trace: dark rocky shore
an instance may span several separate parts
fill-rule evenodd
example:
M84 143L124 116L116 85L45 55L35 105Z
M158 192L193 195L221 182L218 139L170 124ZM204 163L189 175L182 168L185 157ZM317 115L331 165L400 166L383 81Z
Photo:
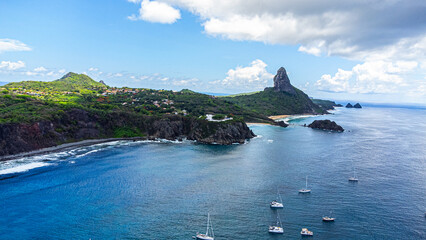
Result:
M61 118L48 121L41 121L33 123L11 124L0 124L0 156L6 156L60 145L60 144L76 142L91 139L96 139L117 138L117 129L122 129L139 133L139 137L154 138L158 138L170 140L178 140L184 138L202 143L227 145L235 143L244 143L246 139L253 138L255 135L243 121L211 122L193 117L176 116L162 117L162 118L151 116L141 117L126 113L116 113L105 116L100 116L78 109L74 109L67 112Z

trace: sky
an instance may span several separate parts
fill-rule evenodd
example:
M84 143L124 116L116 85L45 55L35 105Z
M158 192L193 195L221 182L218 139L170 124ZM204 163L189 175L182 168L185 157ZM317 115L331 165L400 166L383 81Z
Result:
M111 86L121 86L179 90L186 88L201 92L233 94L237 93L258 91L273 85L273 77L281 66L286 68L292 84L312 97L335 100L354 100L362 102L393 103L413 103L426 104L426 0L355 0L351 1L331 0L104 0L78 0L68 1L46 0L37 1L23 0L1 0L0 5L0 82L8 82L28 80L49 81L57 79L68 72L85 73L97 81L102 80Z

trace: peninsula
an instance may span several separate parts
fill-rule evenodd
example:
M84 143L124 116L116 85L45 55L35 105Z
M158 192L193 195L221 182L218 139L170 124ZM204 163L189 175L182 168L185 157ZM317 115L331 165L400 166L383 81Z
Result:
M172 140L186 139L208 144L224 144L242 143L255 136L245 122L265 123L284 127L288 126L283 122L277 122L267 117L268 115L289 114L326 114L326 109L317 105L304 93L291 85L284 68L280 68L275 76L273 88L267 88L260 93L238 97L218 97L199 93L186 89L179 91L157 90L143 88L109 87L103 81L97 82L84 74L68 73L58 80L52 81L29 81L9 83L0 88L0 156L12 155L85 140L134 138L141 139L153 139L158 138ZM333 102L327 101L327 108Z

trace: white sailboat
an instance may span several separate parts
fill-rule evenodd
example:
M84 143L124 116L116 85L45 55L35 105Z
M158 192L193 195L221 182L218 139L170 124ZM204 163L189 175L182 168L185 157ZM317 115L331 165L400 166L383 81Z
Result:
M277 192L278 198L276 198L280 200L275 200L270 203L270 207L274 209L283 208L283 202L281 197L278 191Z
M353 176L348 179L350 182L358 182L358 178L357 178L355 170L355 167L353 167Z
M199 240L214 240L214 234L212 225L210 221L209 213L208 212L207 226L206 233L204 234L197 233L196 237L195 238Z
M283 234L283 229L281 221L277 212L277 221L275 225L269 226L269 233L274 234Z
M325 222L332 222L336 219L333 217L332 216L332 211L330 211L330 215L329 216L325 216L321 219Z
M300 193L310 193L311 191L311 189L308 189L308 179L307 181L308 177L306 175L306 184L304 189L300 189L299 192Z

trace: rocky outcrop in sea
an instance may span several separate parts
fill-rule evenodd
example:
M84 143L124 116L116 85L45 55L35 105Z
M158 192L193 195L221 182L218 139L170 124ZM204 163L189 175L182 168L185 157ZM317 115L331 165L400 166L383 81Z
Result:
M328 120L316 120L307 126L314 129L328 130L330 131L343 132L344 130L341 126L336 123L336 122Z
M358 103L357 103L352 107L357 108L362 108L362 106Z
M344 107L349 108L353 108L353 105L349 103Z

